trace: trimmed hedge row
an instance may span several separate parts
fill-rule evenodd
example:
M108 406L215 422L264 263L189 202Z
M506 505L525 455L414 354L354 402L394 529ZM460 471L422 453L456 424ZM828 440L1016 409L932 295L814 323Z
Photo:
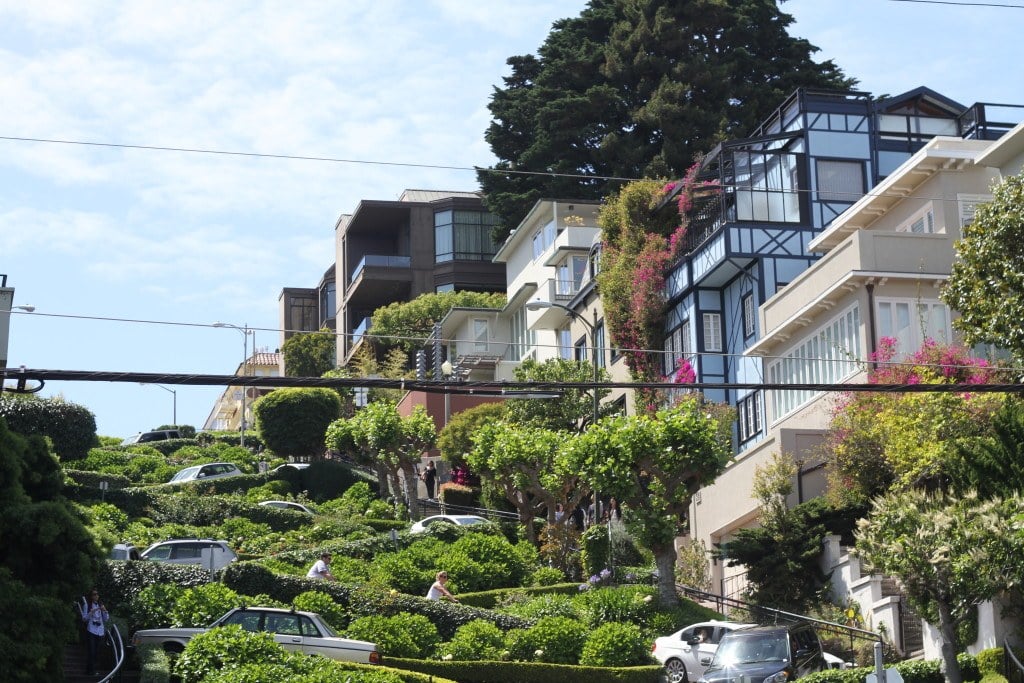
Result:
M941 660L909 660L897 663L895 667L902 677L905 683L944 683L945 679L941 671ZM872 666L850 669L830 669L808 675L802 679L806 683L863 683L867 675L875 670ZM965 681L974 681L979 680L980 676L977 659L972 655L961 653L957 657Z
M411 670L434 676L442 676L456 680L460 683L506 683L511 680L520 683L563 683L567 681L586 681L590 683L655 683L662 680L663 667L658 665L618 668L593 667L525 662L441 661L387 658L386 664L391 667Z
M579 582L574 583L561 583L547 586L535 587L522 587L493 589L493 590L459 594L459 601L463 604L486 609L491 609L509 595L523 595L531 597L548 594L558 594L575 595L579 593Z
M66 478L75 484L82 487L93 488L99 491L99 482L106 481L110 490L127 488L131 486L131 481L127 476L84 470L64 469L63 472Z
M143 588L153 584L162 583L175 584L184 587L194 587L211 582L211 576L206 568L196 565L183 565L149 561L106 561L99 568L96 585L105 604L110 611L117 611L129 604Z
M255 562L235 562L224 569L221 580L228 587L243 595L265 594L288 604L299 594L311 590L324 592L355 616L375 615L390 616L404 612L426 616L437 628L442 639L449 640L459 627L476 619L483 619L494 623L503 630L533 626L532 620L461 604L442 601L431 601L424 598L376 589L300 577L277 575Z
M142 644L135 649L135 655L139 665L140 673L139 683L168 683L170 679L170 660L167 654L159 644Z

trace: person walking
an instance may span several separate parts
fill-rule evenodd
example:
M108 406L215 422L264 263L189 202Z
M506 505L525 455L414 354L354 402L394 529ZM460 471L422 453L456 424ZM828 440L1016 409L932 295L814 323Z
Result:
M430 460L427 465L421 476L425 486L428 500L433 500L435 497L435 489L437 477L437 472L435 464L433 460Z
M331 557L330 553L325 552L321 554L320 558L310 569L307 573L307 578L321 579L333 581L336 580L330 570Z
M85 675L95 677L98 654L103 644L106 633L105 626L109 619L107 610L99 598L98 590L93 588L87 600L85 607L82 612L82 619L86 627L87 660Z
M445 586L448 580L448 576L445 571L441 571L436 574L436 580L431 586L426 596L428 600L439 601L442 599L447 599L454 602L458 602L458 598L453 595Z

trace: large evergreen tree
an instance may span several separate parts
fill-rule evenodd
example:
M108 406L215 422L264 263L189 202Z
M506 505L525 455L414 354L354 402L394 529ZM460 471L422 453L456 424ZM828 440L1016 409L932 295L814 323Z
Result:
M696 156L726 137L746 135L796 87L847 88L855 83L830 61L817 63L811 58L817 47L786 32L793 18L779 9L776 0L591 0L579 17L557 21L536 55L511 56L507 62L513 71L495 91L489 107L494 119L485 136L506 174L481 170L479 177L488 208L502 219L496 239L501 240L516 226L535 201L542 197L601 198L619 181L595 180L592 176L637 177L681 176ZM580 178L521 174L514 171L585 175Z

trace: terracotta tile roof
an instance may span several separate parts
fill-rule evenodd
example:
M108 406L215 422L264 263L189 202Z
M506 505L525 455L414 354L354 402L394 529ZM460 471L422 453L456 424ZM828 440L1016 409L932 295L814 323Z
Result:
M280 364L281 358L281 353L277 352L256 352L249 359L250 364L260 366L276 366Z

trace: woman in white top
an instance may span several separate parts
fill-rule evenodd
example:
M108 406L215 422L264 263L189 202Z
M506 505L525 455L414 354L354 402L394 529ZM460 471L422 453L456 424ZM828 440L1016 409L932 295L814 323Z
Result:
M441 571L436 574L436 580L431 586L426 596L428 600L438 601L444 598L457 602L458 600L445 586L448 580L447 572Z

